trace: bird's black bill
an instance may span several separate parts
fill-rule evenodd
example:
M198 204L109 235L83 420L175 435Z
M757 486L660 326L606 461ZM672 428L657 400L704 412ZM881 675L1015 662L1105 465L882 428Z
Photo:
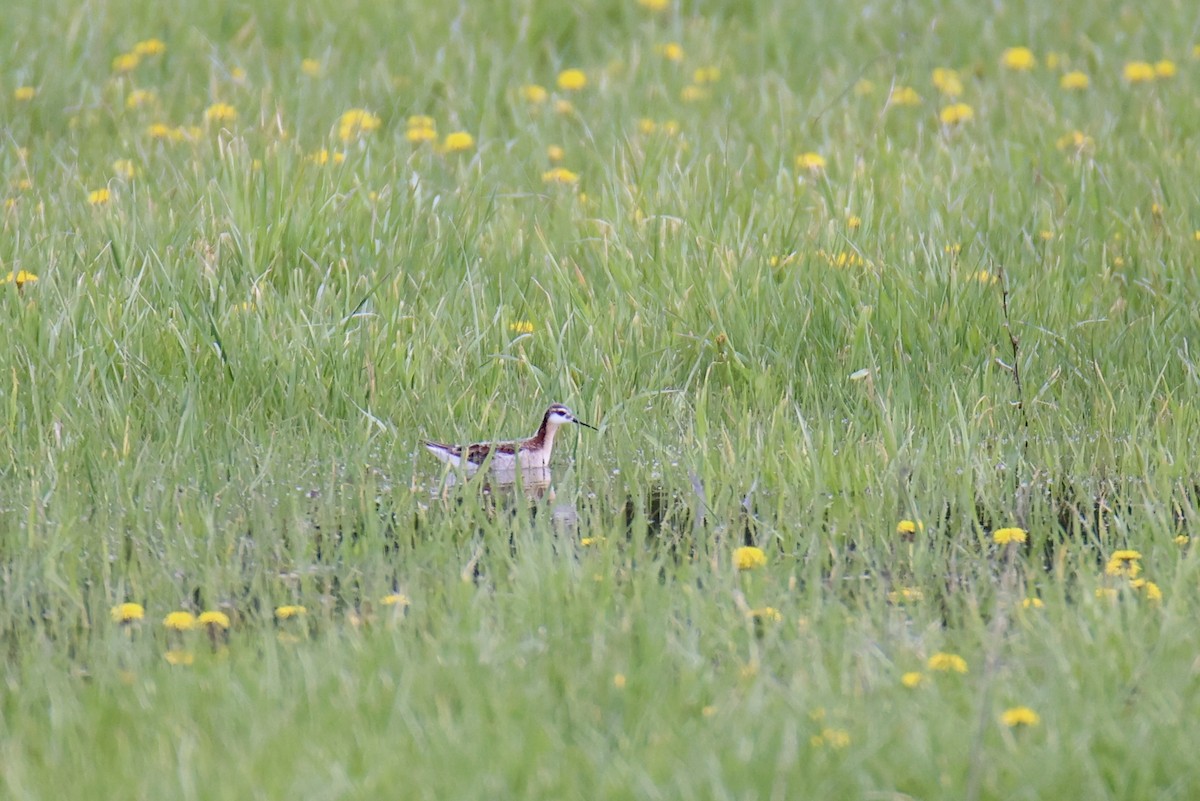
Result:
M576 418L577 419L572 419L575 423L588 428L594 430L598 431L598 428L594 426L584 422Z

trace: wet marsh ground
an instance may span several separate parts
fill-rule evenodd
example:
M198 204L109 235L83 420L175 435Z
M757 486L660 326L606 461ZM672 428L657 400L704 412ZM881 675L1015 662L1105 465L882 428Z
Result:
M1195 305L1200 277L1200 17L1180 4L826 4L584 0L576 4L217 3L201 8L131 0L111 3L15 2L0 33L0 313L5 320L0 359L0 797L7 798L914 798L1194 798L1200 781L1190 747L1200 734L1200 561L1193 549L1200 494ZM448 477L418 443L422 437L462 442L527 435L556 400L601 430L563 430L547 480L516 488Z

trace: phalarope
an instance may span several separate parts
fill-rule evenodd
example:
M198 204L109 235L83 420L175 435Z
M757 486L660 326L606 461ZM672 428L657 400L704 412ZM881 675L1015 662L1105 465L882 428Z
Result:
M574 423L595 430L599 429L576 418L571 410L563 404L555 403L548 408L536 433L527 439L462 446L456 446L430 441L423 441L424 445L434 456L456 467L464 467L470 470L477 468L490 457L493 471L544 469L548 467L555 437L559 427L566 423Z

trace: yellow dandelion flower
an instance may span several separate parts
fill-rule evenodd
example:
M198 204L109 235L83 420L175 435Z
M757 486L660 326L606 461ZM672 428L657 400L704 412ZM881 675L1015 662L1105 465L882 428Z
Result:
M121 54L114 58L111 65L112 71L116 73L127 73L132 71L140 64L141 56L133 52Z
M797 156L795 160L796 167L811 172L819 172L824 170L826 166L826 159L818 153L812 152L806 152Z
M233 67L230 72L230 77L231 81L237 84L241 84L245 82L247 77L246 71L240 67Z
M922 589L915 587L901 587L900 589L888 593L888 600L892 603L899 603L915 601L920 601L924 599L924 594Z
M189 666L193 664L195 660L194 653L190 651L181 649L172 649L164 652L164 658L171 666Z
M132 161L128 159L120 159L113 162L112 167L115 174L122 179L129 180L136 176L136 167Z
M204 115L205 120L209 122L229 122L235 120L237 116L237 110L231 105L223 102L219 102L211 105L205 110Z
M156 38L152 38L137 42L134 46L132 52L139 56L151 57L163 54L166 50L166 46L164 42Z
M166 628L177 631L186 631L192 629L196 623L196 619L190 612L184 611L176 611L168 614L163 620L163 624Z
M923 680L923 674L916 671L905 672L901 677L901 682L904 687L912 689L918 686Z
M1044 608L1045 605L1041 598L1035 597L1027 597L1022 600L1022 607L1027 609L1031 608L1036 609Z
M583 547L589 547L606 542L607 538L602 536L597 536L595 537L582 537L579 544Z
M613 686L617 689L624 689L627 684L627 679L625 675L621 673L618 673L613 676Z
M27 283L36 283L39 279L37 275L24 270L10 271L2 278L0 278L0 285L12 283L20 288Z
M719 67L711 66L707 67L701 67L694 70L693 75L693 83L701 85L714 83L719 80L721 73Z
M1196 60L1200 60L1200 44L1195 44L1192 49L1192 58Z
M943 95L949 97L956 97L962 94L963 90L963 85L958 72L952 69L944 68L934 68L932 75L932 82L936 89Z
M851 214L847 218L846 223L848 228L852 230L856 230L860 228L862 224L862 220L860 216Z
M922 104L922 99L914 88L906 86L896 86L891 89L888 101L888 105L895 106L916 106Z
M31 180L27 178L20 178L16 184L16 188L20 191L27 191L32 189L33 185Z
M579 177L577 174L565 168L558 167L542 173L542 179L544 183L567 184L573 184L577 182Z
M1025 706L1018 706L1007 709L1001 716L1001 721L1003 725L1012 728L1023 726L1033 727L1039 725L1040 721L1040 716L1033 710Z
M1177 67L1173 61L1164 59L1156 62L1153 66L1155 77L1161 79L1167 79L1175 77L1177 73Z
M774 607L767 606L760 608L751 610L746 614L751 620L765 622L781 622L783 618L782 614Z
M528 334L533 333L535 327L531 321L524 320L520 320L509 323L509 330L514 333L521 334Z
M275 608L275 614L277 618L283 620L306 615L307 611L305 607L301 605L283 605Z
M341 141L346 142L357 139L364 134L377 130L381 124L380 119L365 109L355 108L343 113L339 119L338 126L338 136Z
M681 62L684 58L684 52L680 44L674 42L670 42L656 46L656 51L666 59L675 62Z
M564 116L574 114L575 108L571 101L564 98L558 98L554 104L554 112Z
M1060 81L1060 88L1070 91L1086 90L1089 86L1090 80L1088 75L1080 71L1070 71L1061 76Z
M19 86L14 91L14 99L19 102L26 102L30 101L36 96L37 92L36 88L31 86Z
M739 570L752 570L758 567L761 567L767 563L767 555L763 552L762 548L756 548L752 545L746 545L733 550L733 565Z
M1140 561L1142 557L1139 551L1133 550L1116 550L1106 564L1105 574L1111 576L1123 576L1129 578L1136 578L1141 571Z
M1015 527L1008 527L995 530L993 533L992 538L995 543L1001 545L1006 545L1010 543L1025 543L1027 540L1027 532L1021 528Z
M712 717L716 714L717 710L716 705L707 705L701 708L701 715L706 718Z
M669 0L637 0L639 6L653 12L660 12L666 10L669 6Z
M1127 82L1132 84L1149 82L1154 80L1156 76L1155 67L1151 64L1144 61L1132 61L1125 63L1123 69L1123 74L1124 78Z
M301 61L300 69L302 74L311 78L319 77L322 71L322 65L320 61L314 58L306 58Z
M943 107L939 114L939 119L943 125L950 126L970 121L974 119L974 110L970 105L963 103L956 103Z
M1159 586L1154 582L1139 578L1130 580L1130 586L1134 591L1145 595L1148 601L1159 602L1162 600L1162 592Z
M313 153L308 157L309 161L319 166L324 166L330 164L338 165L344 162L346 158L345 154L340 152L331 152L326 149L322 149Z
M202 626L218 628L224 630L230 629L230 618L224 613L219 611L211 610L202 613L197 620L198 624Z
M648 136L658 130L658 123L653 120L643 116L638 122L638 133Z
M1119 593L1117 589L1109 587L1103 587L1095 589L1095 597L1100 600L1105 600L1111 602L1115 602L1118 598Z
M971 279L984 284L995 284L999 282L999 276L991 273L985 270L980 270L975 272L971 275Z
M156 93L150 90L137 89L130 92L125 101L125 107L131 110L141 108L155 102L157 99Z
M549 161L555 163L562 161L565 156L565 151L560 145L551 145L547 147L546 155Z
M896 530L897 534L913 535L916 533L918 526L917 522L909 519L903 519L897 523Z
M407 128L406 135L407 140L412 143L417 144L430 141L436 141L438 137L437 130L433 127L413 127L411 126Z
M471 134L464 131L459 131L448 134L443 141L443 150L447 152L461 152L469 150L475 145L475 139Z
M572 68L561 71L557 77L557 86L564 91L577 91L586 87L588 82L587 75L581 70L576 68Z
M1004 68L1016 71L1027 71L1033 69L1036 65L1036 58L1029 48L1022 46L1008 48L1002 53L1001 60L1001 64Z
M387 606L408 607L410 604L410 600L406 595L398 593L393 593L385 596L381 599L381 604Z
M144 619L145 611L143 606L136 603L127 602L112 607L110 611L110 616L113 622L120 623L128 623Z
M549 95L547 91L543 86L535 84L528 84L521 87L520 92L520 96L526 101L533 104L540 104L546 101Z
M164 123L154 123L147 127L146 131L148 136L152 139L159 140L172 140L176 139L176 130Z
M1190 541L1190 536L1181 534L1175 537L1174 540L1175 544L1181 547L1188 545ZM1193 233L1196 241L1200 241L1200 230Z
M965 660L959 655L951 653L939 652L930 656L927 662L927 667L931 670L943 672L956 672L962 674L968 673L968 666Z
M866 96L874 93L875 89L874 81L864 78L857 80L853 87L853 93L857 96Z
M681 101L690 103L704 100L710 96L710 92L705 88L694 84L690 84L681 89L680 96Z
M88 203L94 206L98 206L103 205L109 202L111 198L111 192L106 188L102 188L91 191L88 195Z
M1080 131L1076 130L1060 137L1056 141L1056 147L1060 150L1074 150L1077 154L1093 149L1095 144L1094 139Z

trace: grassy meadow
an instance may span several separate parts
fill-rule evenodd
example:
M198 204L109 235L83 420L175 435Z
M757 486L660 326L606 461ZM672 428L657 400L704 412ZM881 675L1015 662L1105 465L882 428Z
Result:
M0 799L785 799L1192 799L1200 792L1193 744L1200 740L1200 558L1191 539L1200 511L1200 11L1183 2L786 2L782 0L519 0L512 2L14 0L0 29ZM462 442L527 435L556 400L601 429L562 431L548 487L452 477L419 445L422 437Z

